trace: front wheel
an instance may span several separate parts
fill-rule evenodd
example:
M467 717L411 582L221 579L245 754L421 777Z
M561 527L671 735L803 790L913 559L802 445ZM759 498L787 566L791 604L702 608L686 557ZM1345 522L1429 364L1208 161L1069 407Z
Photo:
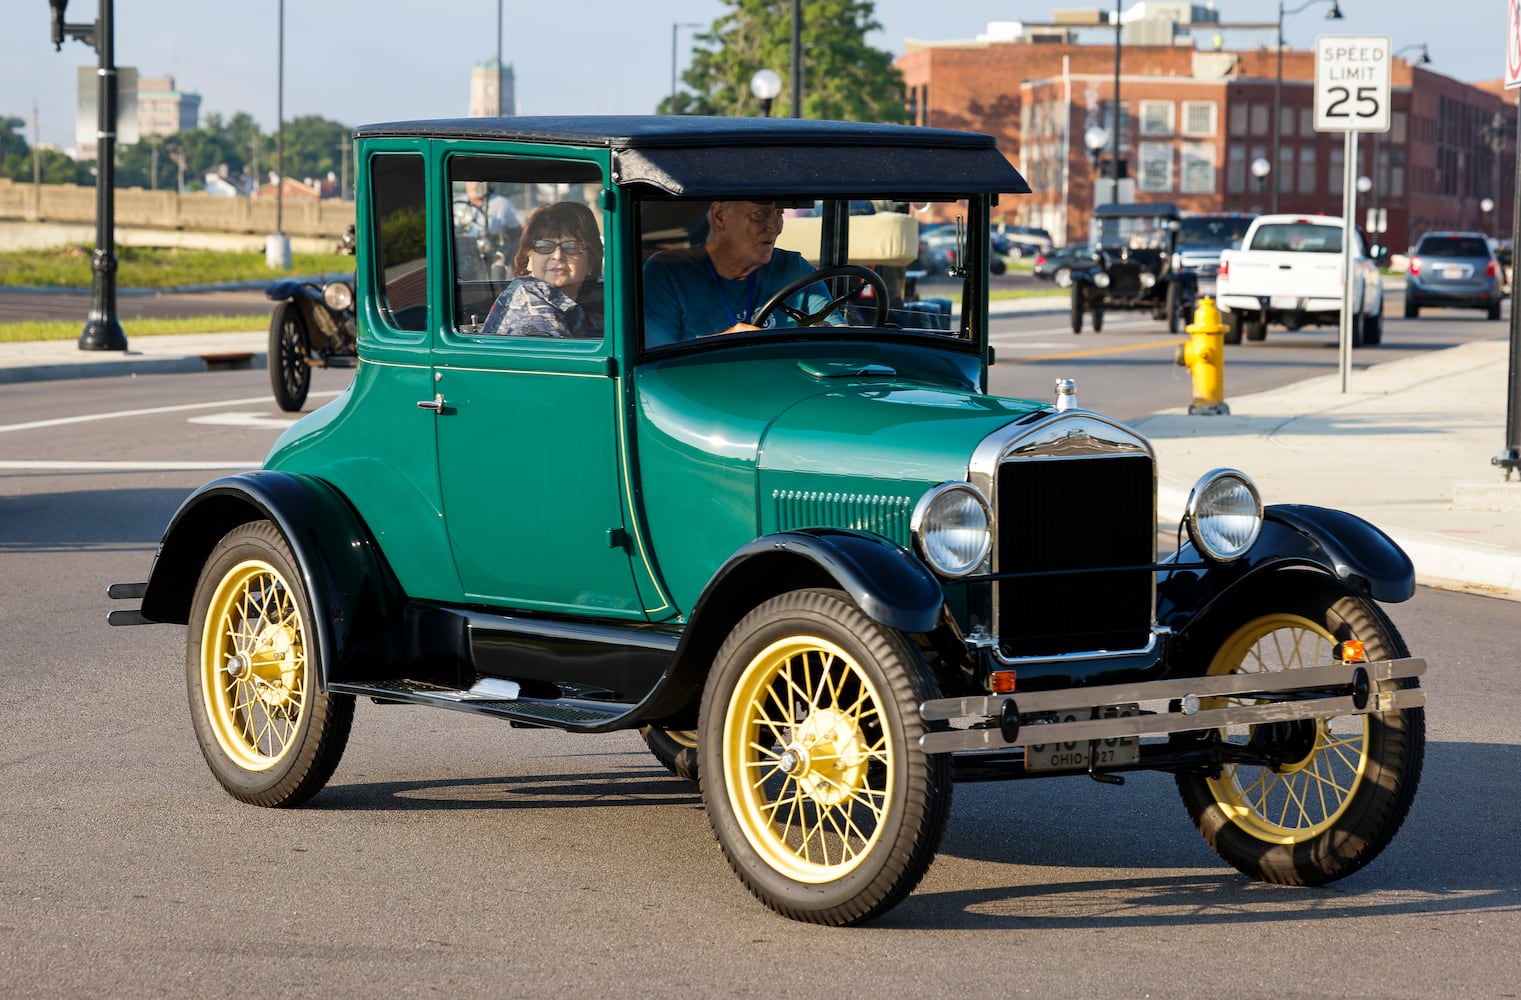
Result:
M1226 329L1223 336L1223 343L1236 345L1241 344L1244 324L1242 314L1238 312L1232 312L1228 314Z
M1234 727L1217 733L1224 742L1276 757L1276 764L1226 763L1214 775L1180 774L1176 781L1185 806L1204 838L1224 860L1255 879L1279 884L1320 885L1350 875L1374 859L1390 842L1406 816L1421 775L1424 745L1424 709L1416 708L1341 718ZM1399 632L1374 602L1355 594L1328 577L1305 572L1284 572L1270 577L1232 604L1203 640L1214 652L1205 672L1210 675L1285 670L1332 663L1334 646L1349 639L1363 641L1368 661L1408 656ZM1217 699L1210 708L1242 703L1235 699Z
M1083 329L1084 301L1083 286L1079 283L1074 283L1071 290L1071 326L1074 334L1081 334Z
M305 323L296 302L288 300L277 305L271 319L267 360L274 398L281 409L288 412L299 412L307 399L312 371L306 359L308 344Z
M949 755L925 755L918 743L927 728L918 711L919 703L937 696L938 686L917 648L868 617L840 591L804 589L780 595L760 605L738 623L718 653L701 702L698 749L703 800L712 828L732 869L756 897L774 911L801 921L839 926L863 923L887 911L914 888L932 861L946 823L952 790Z
M257 520L232 529L211 551L195 588L187 632L187 686L193 727L204 757L218 782L236 799L264 806L297 806L326 784L340 761L351 727L355 701L351 696L332 695L319 690L320 652L311 629L314 618L299 569L287 543L271 523Z

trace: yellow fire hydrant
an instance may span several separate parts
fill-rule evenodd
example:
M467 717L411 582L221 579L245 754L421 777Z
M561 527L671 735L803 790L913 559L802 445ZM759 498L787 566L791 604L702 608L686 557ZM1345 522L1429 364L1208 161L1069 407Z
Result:
M1224 401L1224 350L1223 335L1226 329L1213 297L1205 296L1198 301L1193 322L1185 328L1190 337L1189 341L1178 346L1175 363L1189 368L1192 376L1194 397L1187 411L1192 415L1229 415L1229 407Z

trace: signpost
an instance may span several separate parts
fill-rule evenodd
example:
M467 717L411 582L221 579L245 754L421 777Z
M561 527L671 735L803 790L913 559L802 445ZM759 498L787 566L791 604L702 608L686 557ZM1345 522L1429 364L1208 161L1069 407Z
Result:
M1521 470L1521 311L1517 310L1513 291L1510 326L1507 410L1505 445L1491 462L1504 471L1505 478L1508 482L1512 472ZM1507 45L1505 72L1505 88L1509 90L1521 88L1521 0L1508 0ZM1514 197L1513 202L1512 239L1521 231L1521 197ZM1517 184L1521 186L1521 156L1517 156ZM1521 148L1521 134L1518 134L1518 148Z
M1344 132L1343 220L1344 228L1342 263L1344 282L1340 326L1340 359L1341 391L1346 393L1351 362L1352 326L1356 321L1355 280L1352 263L1355 230L1357 159L1357 138L1360 132L1388 132L1391 118L1391 42L1389 36L1318 36L1315 44L1314 127L1317 132ZM1513 6L1521 0L1510 0Z

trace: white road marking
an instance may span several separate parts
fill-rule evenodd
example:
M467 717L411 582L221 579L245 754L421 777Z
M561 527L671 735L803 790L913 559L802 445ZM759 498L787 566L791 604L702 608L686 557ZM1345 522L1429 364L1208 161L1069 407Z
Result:
M143 472L204 471L230 469L257 469L262 466L262 462L233 462L227 461L209 462L87 461L72 461L68 460L52 461L0 461L0 470L15 471L80 471Z
M116 420L130 417L234 406L268 403L270 398L266 396L224 400L213 402L138 409L96 414L91 414L6 425L0 425L0 432L36 429L105 420ZM343 390L310 394L314 397L339 395Z
M262 413L234 412L190 417L187 422L208 425L285 429L294 424L299 417L295 415L284 417L275 417Z

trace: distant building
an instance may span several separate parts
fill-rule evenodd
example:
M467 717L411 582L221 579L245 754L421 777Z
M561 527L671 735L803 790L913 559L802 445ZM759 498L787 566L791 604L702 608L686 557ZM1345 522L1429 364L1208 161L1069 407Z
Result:
M475 64L471 73L468 116L473 117L489 117L508 116L516 114L514 72L511 64L500 64L494 59Z
M177 90L173 75L155 78L138 77L137 116L139 135L144 136L167 136L197 128L201 95Z

